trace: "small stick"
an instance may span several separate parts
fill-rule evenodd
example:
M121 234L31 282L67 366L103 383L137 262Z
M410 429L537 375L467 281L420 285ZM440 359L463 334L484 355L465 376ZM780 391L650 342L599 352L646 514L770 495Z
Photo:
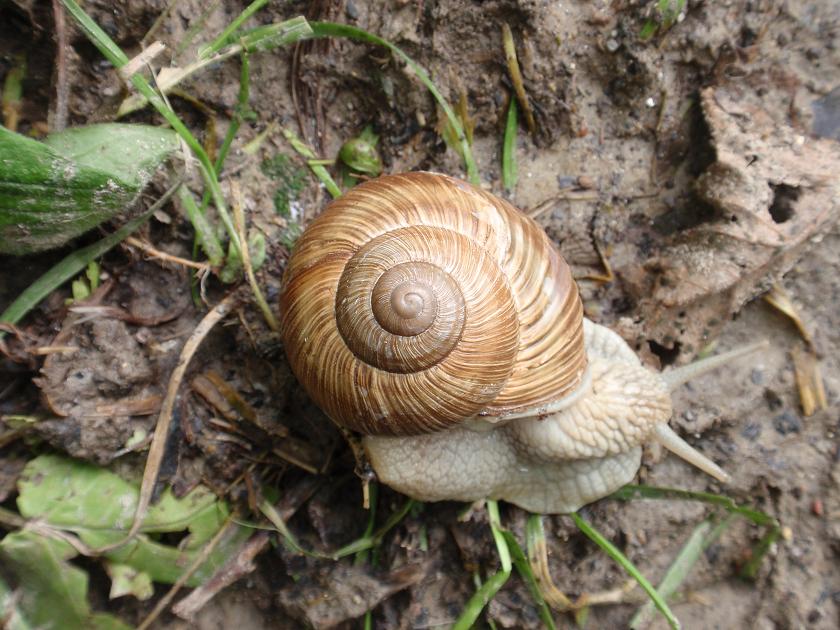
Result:
M205 315L186 342L170 379L158 419L146 463L133 522L125 538L105 547L99 548L97 552L102 553L121 547L130 540L139 532L151 501L154 488L164 455L179 387L183 379L190 361L200 345L211 329L234 309L239 299L235 292L230 294Z
M69 87L68 89L66 54L67 42L67 37L64 7L59 0L53 0L53 13L55 25L56 51L56 98L54 116L51 127L51 131L63 131L67 124Z
M219 544L223 538L235 523L229 515L224 524L207 544L203 547L201 551L190 565L181 575L166 594L158 602L153 609L137 628L137 630L146 630L158 617L166 608L189 579L206 561L211 553Z
M203 272L209 271L210 267L209 263L203 263L190 260L173 255L167 253L157 249L153 246L135 237L128 237L125 241L125 243L143 251L153 258L193 268Z

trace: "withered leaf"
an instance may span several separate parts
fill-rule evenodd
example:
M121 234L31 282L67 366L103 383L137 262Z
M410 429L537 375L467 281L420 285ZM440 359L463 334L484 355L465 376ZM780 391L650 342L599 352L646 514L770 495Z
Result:
M677 341L694 353L746 302L767 289L772 282L791 268L811 241L827 231L840 215L840 146L834 141L803 136L790 126L777 123L767 112L732 91L709 88L702 92L701 101L716 158L697 181L697 194L717 210L714 219L682 232L671 246L645 266L652 277L652 286L640 305L649 336L671 348Z

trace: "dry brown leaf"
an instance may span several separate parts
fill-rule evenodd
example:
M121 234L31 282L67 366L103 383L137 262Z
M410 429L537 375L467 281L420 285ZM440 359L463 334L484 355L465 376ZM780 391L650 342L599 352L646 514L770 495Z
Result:
M813 347L813 341L811 333L807 329L798 312L790 296L781 285L775 283L764 297L765 301L790 319L796 327L800 334L809 347Z
M640 308L646 320L648 335L669 347L679 341L688 352L697 351L744 303L767 289L772 282L790 269L811 241L825 233L840 215L840 147L835 141L805 137L787 125L778 124L769 114L733 91L709 88L702 92L701 102L717 158L697 180L697 194L717 210L715 219L682 232L675 243L645 267L653 276L648 298L641 299Z

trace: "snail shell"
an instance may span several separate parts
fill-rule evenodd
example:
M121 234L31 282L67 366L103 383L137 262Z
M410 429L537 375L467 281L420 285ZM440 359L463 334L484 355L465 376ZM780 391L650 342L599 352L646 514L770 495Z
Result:
M563 399L579 387L586 371L581 302L569 269L539 226L508 203L454 178L430 173L420 172L383 177L361 184L330 204L300 237L286 271L281 299L282 334L292 369L318 405L337 423L367 435L411 435L446 429L478 415L499 419Z
M749 347L661 374L648 370L618 334L583 318L581 302L569 269L540 228L506 202L453 178L427 172L384 177L361 184L333 203L304 231L288 264L281 297L282 333L291 367L310 394L335 422L365 434L364 449L380 481L419 500L474 500L491 497L506 500L535 512L569 512L630 482L639 468L643 443L652 439L723 482L727 474L667 427L672 413L670 392L690 378L760 347Z

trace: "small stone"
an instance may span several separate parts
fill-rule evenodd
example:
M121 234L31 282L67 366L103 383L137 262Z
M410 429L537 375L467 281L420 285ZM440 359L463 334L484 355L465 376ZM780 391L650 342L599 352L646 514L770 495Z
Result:
M741 433L742 436L752 441L756 440L760 435L762 431L761 423L755 422L749 422L744 428Z
M618 41L613 38L609 38L606 42L606 47L609 52L616 52L620 45Z
M358 8L353 0L348 0L345 8L345 12L348 18L352 20L359 20L360 14Z
M582 189L589 190L595 188L596 185L594 180L590 176L582 175L577 178L577 186Z
M795 432L797 433L801 431L801 424L798 418L794 414L789 411L786 411L775 418L773 422L774 427L779 434L784 435Z
M564 189L573 188L578 185L578 178L574 176L558 175L557 179L560 189Z
M756 385L761 385L764 379L763 372L758 369L752 369L750 376L751 382Z

